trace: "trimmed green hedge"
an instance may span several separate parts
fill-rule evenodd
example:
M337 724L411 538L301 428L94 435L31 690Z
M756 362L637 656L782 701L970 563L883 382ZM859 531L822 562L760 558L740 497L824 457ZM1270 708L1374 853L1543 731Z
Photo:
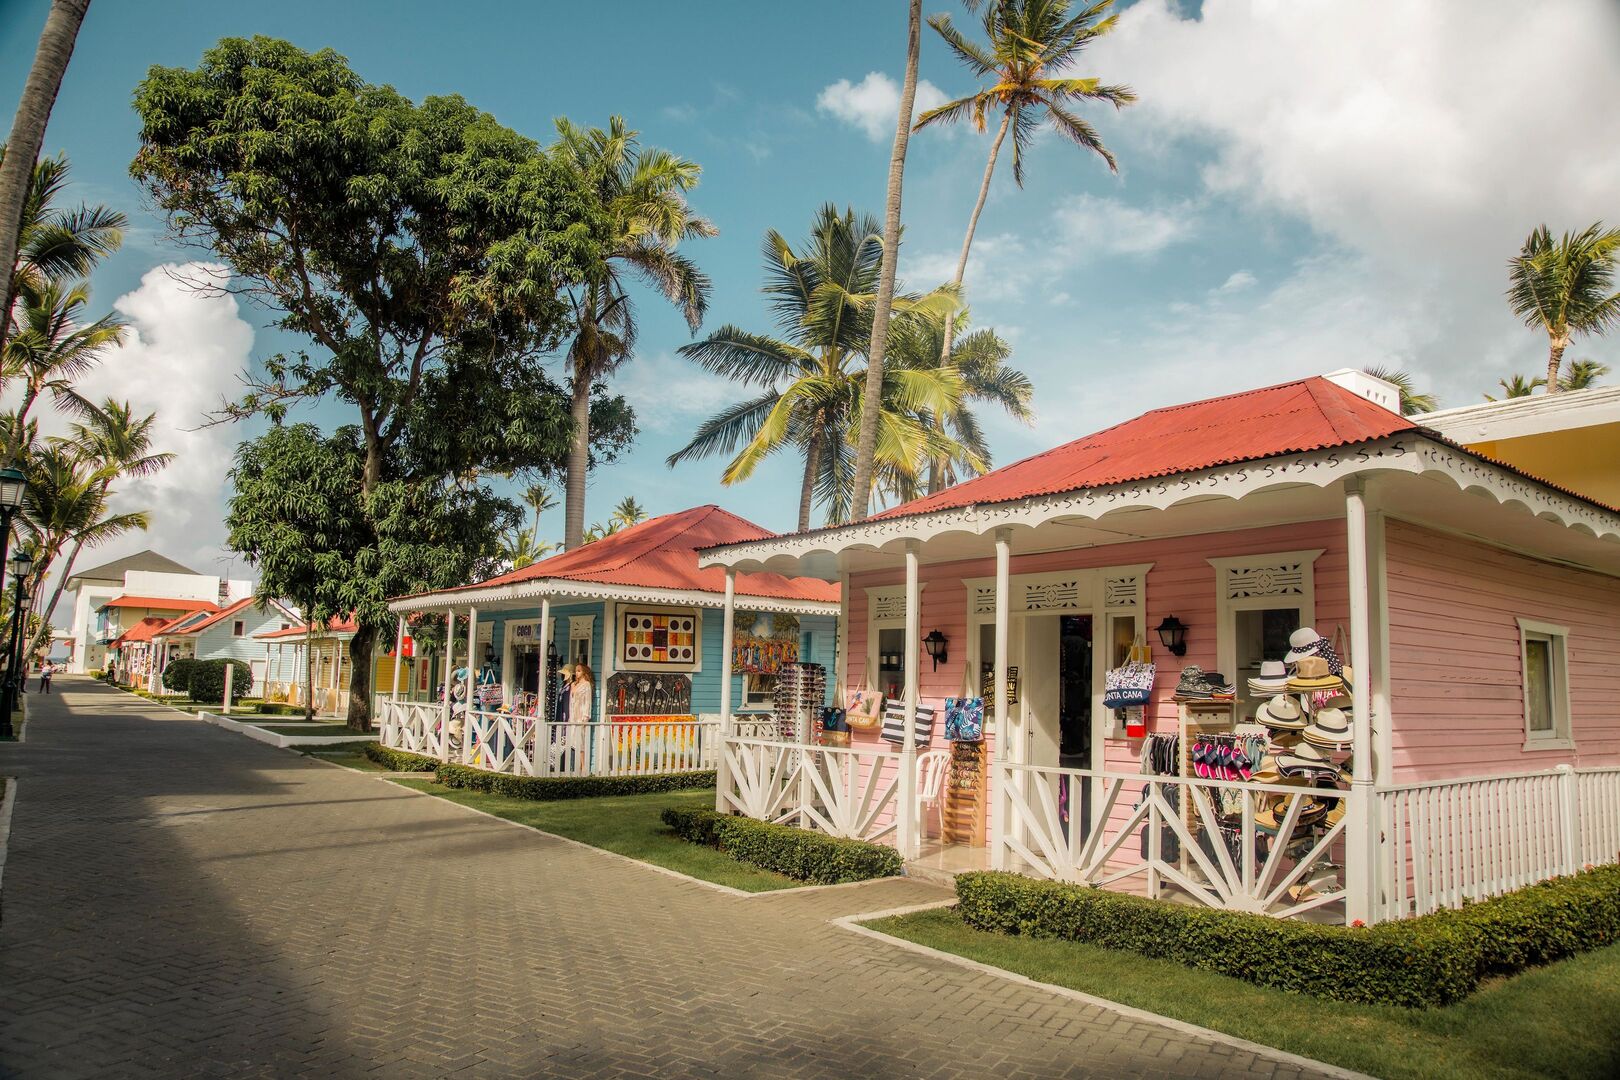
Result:
M1036 880L1009 873L979 872L957 875L958 912L967 925L990 932L1077 941L1173 961L1271 987L1335 1000L1413 1007L1445 1006L1468 996L1488 974L1503 974L1620 940L1620 867L1603 867L1451 911L1367 927L1329 926L1197 907L1127 895L1080 885Z
M368 742L362 747L362 751L367 758L391 771L410 772L427 772L436 770L441 764L436 758L420 755L386 747L376 742Z
M189 693L193 701L203 703L218 703L223 700L225 685L225 671L227 663L235 666L235 673L232 678L232 705L236 704L249 695L253 682L253 672L250 663L240 660L210 659L195 662L190 672Z
M839 838L790 826L773 824L705 809L689 810L666 808L660 817L676 834L693 843L716 847L729 857L798 880L818 884L838 884L898 875L904 865L897 849L863 841Z
M528 777L491 772L460 765L437 763L435 782L453 788L462 788L514 798L548 801L603 796L618 796L655 793L715 786L716 776L714 770L659 774L597 777Z
M192 674L198 662L191 658L181 658L170 661L163 671L162 680L165 687L171 692L186 693L190 691Z

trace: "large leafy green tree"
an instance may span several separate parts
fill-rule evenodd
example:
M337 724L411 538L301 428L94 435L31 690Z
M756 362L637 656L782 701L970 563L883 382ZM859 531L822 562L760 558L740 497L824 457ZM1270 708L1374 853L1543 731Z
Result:
M1600 221L1577 233L1567 233L1555 240L1545 225L1537 227L1527 239L1519 255L1510 260L1510 285L1507 295L1511 309L1530 328L1545 331L1549 345L1547 372L1543 380L1549 394L1565 389L1561 377L1562 356L1572 341L1579 336L1604 333L1620 322L1620 293L1615 292L1616 255L1620 248L1620 229L1605 229Z
M594 389L634 352L637 330L634 306L625 278L630 273L678 307L694 333L701 324L711 289L709 278L677 247L682 241L717 235L715 226L689 209L685 195L700 181L699 165L657 148L642 148L621 117L614 116L607 129L581 129L565 119L558 120L556 152L609 225L605 254L580 286L571 291L575 329L568 351L573 432L569 451L565 491L565 547L574 548L583 542L587 475L590 467L591 397Z
M284 417L291 406L316 399L343 404L352 423L360 470L356 507L366 528L346 548L359 562L333 558L326 566L359 618L348 720L352 727L369 726L371 646L390 620L375 583L415 580L434 530L384 532L392 517L420 507L439 515L441 531L481 552L493 548L492 496L477 485L481 474L556 470L566 458L570 426L567 396L546 376L541 362L571 327L567 292L602 275L611 222L566 162L457 97L429 97L417 105L389 87L366 83L333 51L307 52L281 40L225 38L193 69L153 67L134 95L143 130L132 172L167 215L171 234L213 250L245 288L278 312L278 326L311 340L313 349L272 359L225 415ZM622 445L631 418L619 401L597 442L609 454ZM461 527L450 528L443 515L467 514ZM426 577L449 584L439 568ZM467 558L442 565L466 569Z
M779 337L727 325L678 351L697 365L758 391L705 421L688 444L669 458L668 464L719 455L734 455L721 476L726 485L745 481L766 457L788 448L804 458L798 528L809 529L813 507L820 502L830 522L864 515L872 490L857 487L854 459L867 375L866 362L882 253L882 231L874 218L823 205L806 240L796 249L778 231L768 231L764 244L767 284ZM895 488L895 479L930 457L955 455L958 445L918 417L925 412L945 414L955 409L963 389L958 372L937 364L929 369L888 366L881 381L874 486ZM936 291L924 297L902 294L893 299L899 319L937 317L954 303L949 292Z
M246 554L260 574L260 596L293 598L313 624L355 611L361 622L375 625L388 619L387 602L390 596L445 588L494 573L502 568L499 535L519 522L519 507L480 484L464 484L446 476L433 483L385 479L366 492L364 435L349 425L326 437L311 423L274 427L262 437L240 444L230 476L233 486L227 518L229 546ZM357 717L351 708L349 726L368 726L369 716Z
M1115 27L1117 16L1104 17L1114 0L1101 0L1076 12L1071 0L990 0L984 7L982 22L986 43L981 45L966 38L943 13L928 20L955 56L986 84L974 93L922 113L915 127L969 119L982 134L992 113L1000 114L952 282L960 291L974 237L1004 141L1010 131L1013 139L1012 168L1016 185L1024 186L1024 158L1035 134L1044 123L1075 145L1099 155L1111 171L1118 171L1117 162L1092 125L1075 110L1081 103L1102 102L1120 108L1137 99L1128 86L1103 84L1097 77L1076 77L1067 73L1086 46ZM941 348L948 357L954 336L948 320Z

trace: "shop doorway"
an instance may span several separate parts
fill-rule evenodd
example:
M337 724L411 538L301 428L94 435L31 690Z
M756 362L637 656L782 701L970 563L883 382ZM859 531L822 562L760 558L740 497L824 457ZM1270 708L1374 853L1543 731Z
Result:
M1091 615L1031 614L1022 619L1022 665L1025 687L1022 722L1025 742L1023 762L1045 768L1093 768L1092 714L1093 620ZM1060 782L1060 809L1066 834L1076 814L1083 830L1089 828L1091 781L1082 778L1077 785L1067 778Z

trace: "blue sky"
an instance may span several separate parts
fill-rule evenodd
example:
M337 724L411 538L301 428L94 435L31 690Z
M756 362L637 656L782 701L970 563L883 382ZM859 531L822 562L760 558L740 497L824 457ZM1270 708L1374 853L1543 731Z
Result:
M1035 382L1038 418L1032 429L987 417L998 462L1007 462L1153 407L1345 367L1388 362L1409 368L1448 405L1475 401L1502 376L1539 365L1545 346L1504 311L1504 262L1539 221L1561 230L1620 215L1620 71L1615 7L1601 0L1550 0L1531 9L1496 0L1434 4L1139 0L1088 57L1083 71L1137 87L1139 106L1095 117L1121 162L1121 175L1054 137L1038 140L1020 191L1003 163L984 216L967 284L976 324L997 327ZM903 1L800 4L627 2L614 5L351 3L101 2L92 6L45 142L73 159L80 197L124 208L135 222L124 249L96 274L97 305L119 303L139 331L91 384L159 411L180 464L125 497L160 514L145 542L201 568L221 557L224 468L242 428L197 428L203 412L233 385L238 370L290 344L266 327L266 312L197 297L162 269L200 256L169 244L126 173L138 137L130 92L150 65L192 65L220 36L264 33L342 52L362 76L413 96L457 92L517 130L546 141L554 115L596 125L619 113L644 137L705 167L693 204L722 230L689 250L716 282L709 323L768 329L758 250L766 228L799 238L823 201L880 213L905 27ZM714 500L774 529L793 525L799 465L778 459L740 488L721 488L714 460L667 470L662 460L734 392L674 356L690 335L671 309L650 298L641 303L641 351L615 385L639 407L642 435L630 456L593 479L588 514L596 518L627 493L656 513ZM916 135L907 171L902 273L914 287L948 279L988 142L965 129ZM0 0L0 109L10 116L47 7L46 0ZM925 28L922 100L964 94L973 84ZM1575 353L1615 361L1615 344L1598 342Z

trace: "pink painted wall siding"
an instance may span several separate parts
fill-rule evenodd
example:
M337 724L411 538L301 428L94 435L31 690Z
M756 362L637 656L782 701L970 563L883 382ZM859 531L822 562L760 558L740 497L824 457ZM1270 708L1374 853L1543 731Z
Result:
M1535 771L1563 763L1594 765L1620 763L1620 580L1547 563L1400 522L1387 523L1387 583L1390 611L1390 676L1394 722L1392 756L1397 784L1456 776ZM1568 654L1572 726L1576 750L1526 752L1518 616L1569 627Z
M1154 647L1159 676L1149 723L1153 730L1175 730L1178 714L1172 696L1182 664L1197 664L1207 669L1216 668L1216 572L1206 559L1302 549L1325 548L1315 564L1317 629L1330 636L1338 624L1348 625L1347 563L1344 522L1333 520L1241 531L1130 543L1014 557L1011 574L1153 563L1147 579L1146 622L1148 640ZM977 692L967 681L968 644L966 578L994 577L994 559L924 566L920 633L939 628L949 639L949 659L935 671L917 641L910 644L916 650L922 701L942 707L944 697ZM849 687L862 686L867 657L867 588L904 582L903 570L859 574L850 578L847 671ZM1150 628L1172 613L1188 626L1186 658L1176 658L1160 647ZM1105 744L1105 767L1136 771L1141 741L1111 740ZM854 745L878 741L876 734L854 733ZM935 732L935 746L942 746L942 715Z

